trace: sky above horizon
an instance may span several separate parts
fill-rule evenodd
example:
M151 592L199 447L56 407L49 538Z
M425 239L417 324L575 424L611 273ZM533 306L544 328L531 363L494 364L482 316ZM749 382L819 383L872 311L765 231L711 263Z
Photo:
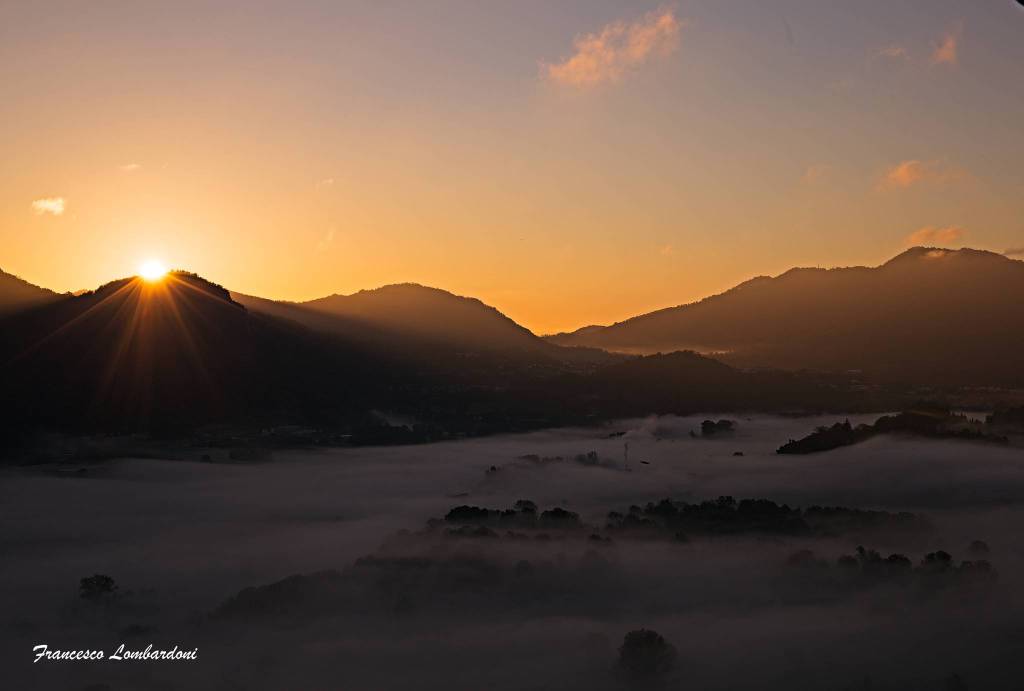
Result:
M717 293L755 275L777 274L793 266L877 265L911 245L971 246L1024 257L1024 9L1014 0L863 0L695 0L670 3L604 0L248 2L0 2L0 268L57 291L79 290L134 273L146 259L188 270L242 293L298 301L398 282L417 282L480 298L540 334L608 322Z

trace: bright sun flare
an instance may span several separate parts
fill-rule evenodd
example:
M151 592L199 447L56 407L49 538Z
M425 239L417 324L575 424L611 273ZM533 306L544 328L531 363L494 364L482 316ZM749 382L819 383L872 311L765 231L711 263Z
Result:
M162 263L156 260L149 260L140 265L137 274L147 281L155 281L159 280L165 276L168 270Z

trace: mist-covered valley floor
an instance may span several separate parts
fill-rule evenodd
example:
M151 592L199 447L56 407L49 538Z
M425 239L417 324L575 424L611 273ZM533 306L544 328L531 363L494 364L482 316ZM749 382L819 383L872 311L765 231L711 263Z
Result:
M736 417L736 432L701 437L702 416L624 421L598 429L567 429L418 446L279 451L259 462L237 463L125 458L72 469L52 465L0 469L0 660L10 689L609 689L633 686L714 689L1017 689L1024 646L1024 454L1019 446L883 436L823 454L775 455L778 446L841 418ZM123 642L127 648L199 648L196 662L33 662L33 648L114 650ZM638 629L656 630L675 651L670 663L632 671L619 664L623 636ZM80 591L80 579L97 574L112 576L118 590ZM844 507L863 510L841 512L811 507Z

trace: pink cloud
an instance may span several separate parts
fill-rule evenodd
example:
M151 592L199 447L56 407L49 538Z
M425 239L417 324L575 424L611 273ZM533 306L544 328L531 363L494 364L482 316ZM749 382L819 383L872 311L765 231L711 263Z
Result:
M931 56L931 62L933 65L944 64L954 65L958 64L958 53L960 37L962 30L962 24L958 24L943 35L934 45L934 49Z
M888 169L882 176L877 186L878 190L891 189L905 189L921 184L946 184L962 178L964 173L939 161L924 162L919 160L905 160Z
M673 11L669 9L662 9L648 14L630 23L619 21L608 24L598 32L579 36L574 41L575 52L569 57L555 64L542 64L542 75L552 83L582 89L620 81L626 73L641 66L653 58L667 56L677 49L680 30L684 23L677 19Z
M915 231L907 236L904 241L907 247L919 246L949 245L958 242L966 235L966 231L962 228L958 226L937 227L935 226L925 226Z

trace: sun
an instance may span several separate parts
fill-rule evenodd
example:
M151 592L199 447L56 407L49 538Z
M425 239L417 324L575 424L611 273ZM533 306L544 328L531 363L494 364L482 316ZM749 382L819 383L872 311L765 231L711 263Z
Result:
M151 282L159 281L167 274L168 270L159 260L148 260L141 264L138 269L138 275L145 280Z

